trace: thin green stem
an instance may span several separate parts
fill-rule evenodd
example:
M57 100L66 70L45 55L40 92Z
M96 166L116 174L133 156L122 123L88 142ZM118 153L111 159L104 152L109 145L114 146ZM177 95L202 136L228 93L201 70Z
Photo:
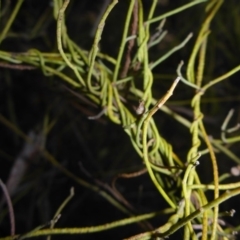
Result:
M150 176L157 189L158 189L160 193L172 208L176 208L175 204L174 203L169 197L160 185L159 185L151 167L150 160L149 162L148 155L148 149L147 134L149 122L152 117L162 106L168 99L172 94L180 79L178 77L174 82L169 90L163 98L159 100L156 104L149 112L145 120L144 120L142 132L143 154L144 161Z
M207 1L208 0L196 0L184 5L180 7L165 14L159 16L155 18L151 19L145 22L148 24L156 22L161 20L178 13L189 8L193 6Z
M20 9L22 4L23 4L24 0L18 0L16 5L15 6L15 7L10 17L9 17L7 22L1 34L0 35L0 45L1 43L4 39L5 39L8 32L10 28L18 13Z
M123 53L125 46L128 32L129 28L130 21L132 12L133 12L133 8L135 3L135 0L131 0L130 3L128 10L126 19L123 33L122 36L122 40L119 49L117 60L113 75L113 82L116 82L118 77L118 75L120 68L121 60L122 62Z

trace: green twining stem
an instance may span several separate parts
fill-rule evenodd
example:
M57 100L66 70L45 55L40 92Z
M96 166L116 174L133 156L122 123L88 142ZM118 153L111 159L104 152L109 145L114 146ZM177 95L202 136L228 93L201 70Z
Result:
M66 55L63 50L62 43L62 36L68 38L67 35L66 31L64 31L62 30L62 26L63 16L66 9L70 1L71 0L65 0L63 5L59 12L57 22L57 44L59 52L66 63L74 72L82 86L85 86L85 83L83 79L79 73L77 68L72 64Z
M163 98L159 100L156 104L148 113L146 118L144 119L142 133L143 155L144 161L148 171L151 179L161 194L171 207L176 208L175 204L174 203L169 197L163 189L159 184L152 170L150 162L148 158L148 149L147 134L149 122L152 117L162 106L168 99L172 94L180 79L181 78L177 78L174 82L169 90Z

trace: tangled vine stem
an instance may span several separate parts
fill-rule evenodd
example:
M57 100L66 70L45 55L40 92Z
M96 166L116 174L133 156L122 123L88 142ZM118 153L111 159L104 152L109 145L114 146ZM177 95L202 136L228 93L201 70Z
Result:
M152 109L148 112L146 117L144 118L142 130L142 134L143 152L143 156L145 164L148 170L150 176L153 182L159 191L160 193L172 208L176 208L176 207L174 203L169 197L162 187L158 182L151 166L148 156L149 155L148 150L147 134L149 123L152 117L163 105L170 97L173 93L173 92L177 85L180 79L180 77L177 77L173 83L171 87L168 91L164 96L163 98L158 101Z
M41 149L41 155L60 171L80 185L89 189L104 198L117 209L130 217L101 225L81 228L53 228L63 208L73 196L73 191L61 205L50 223L45 224L19 237L23 239L32 237L61 234L82 234L98 232L135 223L139 223L144 220L154 218L160 214L172 214L163 226L156 226L154 231L148 231L129 238L130 239L149 239L153 237L166 237L183 227L184 231L184 239L197 239L194 223L201 224L203 240L209 239L214 240L220 235L226 235L227 230L219 225L219 205L230 198L240 194L239 182L221 183L231 178L232 174L219 172L216 152L220 151L229 159L240 165L240 159L231 148L236 143L240 141L238 132L239 124L231 128L227 128L230 119L234 117L232 109L223 123L221 129L221 139L210 138L204 121L205 117L202 108L203 98L210 88L214 89L215 85L228 78L240 70L240 65L212 80L205 76L207 49L211 24L224 1L217 1L195 0L159 16L155 16L158 0L153 0L147 15L141 0L130 0L118 53L116 58L101 52L99 48L100 41L108 18L118 1L114 0L109 4L98 25L91 49L87 51L80 48L67 33L66 20L68 16L65 10L71 5L69 0L64 1L54 1L53 8L53 14L57 24L56 30L57 48L59 53L44 53L35 49L22 53L14 53L0 50L1 67L12 69L31 70L38 68L48 78L56 77L69 86L64 88L76 98L81 98L87 105L102 108L99 114L88 116L89 120L100 120L104 115L111 121L121 126L129 137L133 147L143 162L145 169L141 169L141 173L147 171L152 182L160 194L159 202L163 198L171 208L160 212L156 212L140 215L135 215L132 205L125 201L120 201L114 183L112 188L95 179L94 183L86 181L68 170L49 152L45 149ZM196 5L207 1L205 18L197 35L187 64L186 75L182 72L183 60L178 66L176 71L178 76L169 88L168 92L159 100L154 99L153 85L157 78L157 74L153 71L173 54L185 47L193 36L192 32L180 40L175 46L156 59L151 57L152 48L161 42L167 35L167 31L163 30L165 21L161 22L156 33L152 35L152 24L172 16ZM192 141L186 159L181 159L172 146L160 133L153 117L159 109L168 115L179 124L187 128L191 135ZM184 92L183 97L185 101L185 91L194 92L191 101L192 111L187 110L193 120L176 113L169 106L164 105L171 96L179 81L183 82ZM201 155L200 163L205 154L211 161L213 182L203 184L194 163ZM0 42L7 40L10 28L20 9L23 1L19 0L0 35ZM31 142L27 135L4 116L0 114L0 122L25 141ZM141 99L136 109L138 116L132 110L130 106L134 100L136 104ZM209 200L206 195L206 190L213 190L213 199ZM47 128L51 129L55 123L55 118ZM17 236L9 236L0 240L13 239ZM232 189L221 195L220 190ZM132 176L124 173L118 176ZM226 137L226 133L236 135ZM231 147L225 143L232 143ZM41 229L50 226L49 229ZM167 124L167 128L172 128Z

